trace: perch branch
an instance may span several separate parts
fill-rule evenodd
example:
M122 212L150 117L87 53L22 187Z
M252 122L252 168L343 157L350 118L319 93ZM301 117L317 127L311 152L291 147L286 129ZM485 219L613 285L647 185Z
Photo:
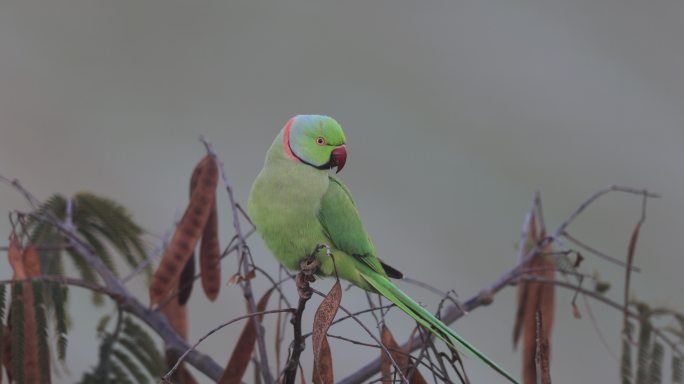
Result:
M618 192L639 195L645 198L659 198L660 195L643 190L626 187L612 185L596 192L589 197L558 226L554 233L541 241L521 258L513 268L503 274L488 287L464 302L460 306L452 305L446 308L445 312L441 319L447 325L452 323L464 315L464 311L469 312L481 306L488 305L492 302L495 295L506 286L521 276L523 266L538 254L546 246L565 233L568 226L597 199L610 192ZM381 358L376 359L341 380L339 384L351 384L365 381L379 371L381 367ZM406 348L412 351L422 347L424 342L419 336L415 336L403 344L401 348Z

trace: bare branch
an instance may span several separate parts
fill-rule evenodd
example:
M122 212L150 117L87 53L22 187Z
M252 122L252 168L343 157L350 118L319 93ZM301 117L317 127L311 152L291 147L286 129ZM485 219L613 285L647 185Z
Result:
M247 260L247 246L245 238L241 229L239 214L240 207L236 202L233 194L233 190L227 178L223 162L218 157L215 152L211 143L202 136L200 136L200 140L205 146L207 151L213 158L219 168L230 202L235 233L238 238L238 254L242 263L242 272L246 277L249 272L249 264ZM252 322L256 330L259 359L259 366L261 370L262 377L266 384L274 381L269 367L263 327L256 318L252 318ZM241 287L243 291L243 295L247 301L249 312L252 313L256 312L256 305L249 278L241 280Z
M174 373L189 354L194 351L197 346L210 336L223 328L240 320L248 319L267 314L289 312L293 312L293 310L289 308L285 309L270 310L255 312L234 318L214 328L203 336L194 344L184 351L182 355L179 357L174 365L162 378L162 383L171 383L170 379Z

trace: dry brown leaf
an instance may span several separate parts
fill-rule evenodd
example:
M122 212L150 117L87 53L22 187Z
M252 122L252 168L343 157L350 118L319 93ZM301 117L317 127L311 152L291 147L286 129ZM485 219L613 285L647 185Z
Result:
M177 282L182 268L184 268L194 249L210 214L211 208L214 203L216 186L218 181L218 169L212 156L208 155L196 166L202 169L188 206L165 252L161 262L154 276L149 289L150 299L150 304L154 305L167 295Z
M227 283L229 285L234 285L238 284L244 280L242 276L238 273L231 275Z
M333 376L332 359L328 342L327 341L327 332L339 308L342 294L341 286L338 279L319 306L315 314L312 335L312 339L314 359L314 373L312 380L314 384L326 384L333 383Z
M211 208L211 212L203 231L200 248L200 265L202 280L202 284L205 294L210 301L214 301L218 295L220 287L221 272L220 257L221 255L218 234L218 218L215 198Z
M381 332L381 341L389 351L394 361L399 367L404 376L408 379L410 384L420 384L427 383L418 369L413 369L411 373L411 377L408 377L409 371L409 356L407 352L402 350L389 329L385 326L383 326ZM393 364L386 352L381 350L381 361L382 383L393 383Z
M256 269L252 269L252 270L248 272L246 276L243 278L246 280L251 280L255 278L256 276Z
M523 336L523 384L537 384L535 359L537 348L537 326L535 314L539 310L543 319L542 329L543 339L547 341L550 354L550 339L555 313L555 285L541 282L525 281L520 281L518 285L518 307L513 332L513 343L515 347L519 338ZM546 256L553 251L549 243L540 253L524 266L526 274L551 279L555 277L555 265L551 256ZM528 230L528 241L532 247L544 238L544 234L537 234L536 217L532 216Z
M240 336L234 348L225 370L219 382L221 384L239 384L247 369L255 346L256 338L256 331L253 320L246 323ZM266 309L270 296L275 287L273 287L265 292L257 304L256 311L261 312ZM264 315L258 315L257 317L260 323Z
M317 362L314 363L312 375L312 380L313 384L329 384L333 383L333 372L331 352L327 337L324 337L321 344L320 349L318 352L319 357Z

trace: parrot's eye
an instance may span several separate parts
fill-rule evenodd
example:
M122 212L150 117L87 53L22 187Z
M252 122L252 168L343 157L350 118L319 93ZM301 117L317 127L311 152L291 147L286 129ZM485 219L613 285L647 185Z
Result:
M317 137L316 139L316 143L321 146L326 144L326 142L324 138L322 137Z

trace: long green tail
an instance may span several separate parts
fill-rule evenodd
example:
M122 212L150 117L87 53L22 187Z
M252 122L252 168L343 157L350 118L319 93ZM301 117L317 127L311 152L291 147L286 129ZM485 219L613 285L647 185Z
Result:
M381 294L418 322L423 327L445 342L450 347L459 350L464 350L471 353L477 357L511 382L516 384L520 383L507 372L442 322L404 293L387 278L373 271L365 265L359 265L363 278Z

